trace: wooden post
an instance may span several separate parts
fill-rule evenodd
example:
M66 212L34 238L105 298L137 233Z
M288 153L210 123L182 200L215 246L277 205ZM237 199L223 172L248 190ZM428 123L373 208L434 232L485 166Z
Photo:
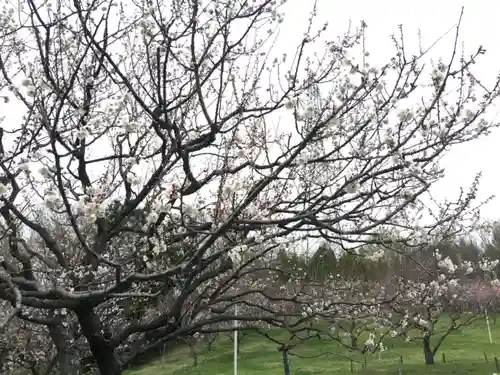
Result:
M403 356L400 356L399 371L399 375L403 375L404 371L403 373Z
M234 330L233 335L234 333L233 353L233 374L236 375L238 374L238 325L238 321L236 320L232 323L234 323ZM238 313L237 305L235 305L235 308L234 313L236 317Z
M442 359L443 363L446 363L445 354L446 353L442 353Z
M165 367L166 361L166 343L164 343L163 346L162 355L161 357L162 367Z
M496 357L494 357L495 365L497 371L500 371L500 366L498 360L498 358Z
M488 358L486 352L484 352L484 356L486 363L489 363Z

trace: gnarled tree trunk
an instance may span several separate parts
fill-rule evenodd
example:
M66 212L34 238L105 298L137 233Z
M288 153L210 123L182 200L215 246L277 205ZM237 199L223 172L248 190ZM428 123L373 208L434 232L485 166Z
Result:
M60 326L49 327L49 333L56 348L57 353L55 358L51 362L45 374L50 374L54 366L58 365L59 371L62 374L71 374L71 358L69 349L68 344L68 337Z
M78 318L82 331L86 338L94 358L102 375L122 375L122 370L121 365L116 357L114 349L105 337L99 317L95 313L92 308L79 307L75 312Z

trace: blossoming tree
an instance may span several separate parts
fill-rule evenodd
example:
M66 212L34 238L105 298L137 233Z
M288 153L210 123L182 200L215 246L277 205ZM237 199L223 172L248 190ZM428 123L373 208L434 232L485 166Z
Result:
M13 304L13 314L33 320L52 312L76 321L103 375L117 375L140 354L180 337L188 337L215 323L236 320L282 325L285 313L262 309L257 313L235 316L226 310L249 294L269 296L253 285L236 294L231 286L243 275L259 271L256 262L283 246L300 246L306 237L320 237L350 251L357 244L403 243L417 245L464 228L461 220L471 214L473 194L439 208L428 218L422 218L430 186L444 175L437 161L450 147L487 134L492 126L483 116L498 94L498 81L486 86L476 80L472 64L484 51L481 47L471 58L457 58L457 38L447 61L424 69L425 53L410 56L401 39L395 39L395 55L382 66L369 66L361 43L367 24L337 40L328 39L328 25L315 25L315 9L303 38L287 54L277 55L272 43L284 18L285 1L162 0L156 3L113 0L52 2L29 0L12 5L4 1L0 20L0 87L2 123L0 130L0 230L8 242L9 264L3 261L0 273L0 298ZM138 317L127 318L122 301L144 304L160 296L170 302L163 311L152 307ZM54 225L67 229L62 240L35 217L42 204ZM39 246L27 240L36 236Z
M421 275L418 280L401 280L400 290L404 292L398 296L398 301L391 306L401 319L392 320L399 326L390 334L394 336L399 335L404 337L406 341L422 340L425 364L434 364L434 358L444 340L451 334L471 324L484 317L484 306L480 306L486 301L477 298L477 290L471 287L471 283L466 276L476 270L485 273L485 277L490 280L493 286L498 285L498 280L492 272L498 262L483 259L476 264L466 261L459 265L453 263L450 257L443 257L437 248L434 253L434 259L429 259L425 268L426 272Z

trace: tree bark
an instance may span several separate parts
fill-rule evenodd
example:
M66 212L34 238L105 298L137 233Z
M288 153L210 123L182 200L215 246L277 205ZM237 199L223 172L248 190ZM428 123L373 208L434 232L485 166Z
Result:
M121 365L116 357L114 349L109 342L104 336L103 328L98 316L95 313L92 308L80 308L75 310L79 322L83 333L87 340L95 361L102 375L122 375L122 369Z
M284 369L284 375L290 375L290 368L288 356L288 348L286 347L285 346L282 350L282 358Z
M49 333L56 348L56 355L55 360L53 364L51 363L52 367L58 363L59 373L62 374L71 374L71 359L69 350L67 342L68 342L68 337L60 326L56 326L52 327L49 327ZM48 371L47 374L51 374Z
M46 375L51 375L56 367L57 363L59 359L59 355L57 352L56 354L49 363L45 369L43 373ZM65 374L69 375L72 373L68 372ZM59 372L62 373L62 371Z
M189 337L185 338L181 338L182 340L183 341L188 345L191 356L193 360L193 366L196 367L198 366L198 354L195 347L195 341L192 337Z
M434 360L434 354L430 347L430 336L425 336L423 339L423 348L424 352L425 364L430 365L435 363Z
M213 333L208 336L208 340L207 349L209 352L212 350L212 346L214 343L217 337L217 334Z
M351 348L357 348L357 336L355 336L355 335L351 333L350 339L351 343Z

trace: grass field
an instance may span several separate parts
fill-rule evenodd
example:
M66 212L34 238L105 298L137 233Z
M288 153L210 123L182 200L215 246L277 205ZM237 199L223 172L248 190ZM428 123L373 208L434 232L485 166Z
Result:
M313 339L298 346L294 351L299 355L312 357L324 352L339 353L353 359L353 372L351 372L351 362L345 358L337 355L325 355L318 358L302 358L290 356L291 375L307 375L382 374L399 374L400 357L403 356L403 374L408 375L457 374L491 375L496 372L494 357L498 356L500 361L500 318L497 323L491 325L493 344L490 345L485 321L481 321L452 334L446 339L436 356L436 364L429 366L424 364L421 342L406 343L399 339L385 343L388 348L380 357L377 353L364 356L358 353L350 353L334 341ZM127 375L213 375L233 373L233 358L232 343L225 335L213 344L211 352L207 351L206 344L198 345L199 361L197 367L193 366L193 360L187 349L181 348L167 354L161 359L143 368L129 371ZM281 354L277 349L277 345L253 333L243 338L238 359L239 363L239 375L266 375L283 374ZM443 363L442 353L447 363ZM366 369L362 367L366 360Z

